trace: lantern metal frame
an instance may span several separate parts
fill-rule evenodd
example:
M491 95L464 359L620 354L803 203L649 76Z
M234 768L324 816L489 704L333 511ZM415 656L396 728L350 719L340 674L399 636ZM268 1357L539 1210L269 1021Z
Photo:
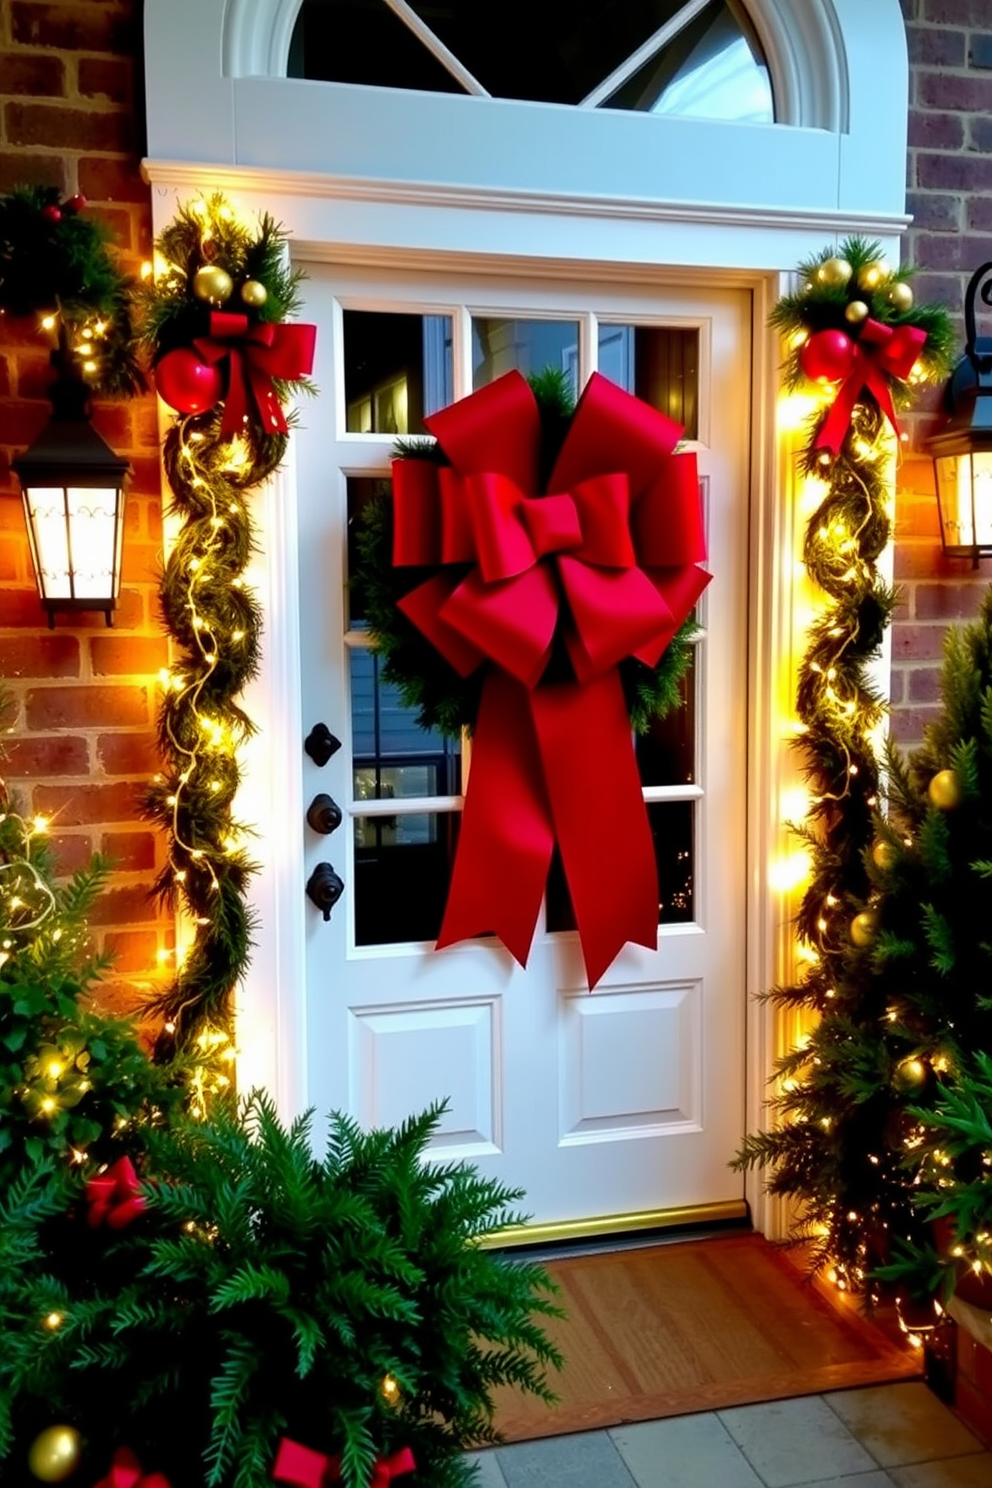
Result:
M21 484L28 535L40 601L48 613L49 629L53 628L57 611L103 611L108 627L119 598L122 565L125 479L131 467L127 460L116 454L90 423L90 388L72 368L64 349L51 354L58 375L49 390L53 413L44 430L26 451L11 462ZM75 516L70 491L103 491L113 508L112 541L107 543L107 593L79 595L73 557ZM54 592L51 582L54 576L46 567L44 544L38 525L39 507L32 501L32 491L61 492L61 514L65 524L66 571L57 574L61 586L68 579L69 594Z
M976 333L976 298L987 306L992 304L992 261L988 261L974 272L967 287L965 297L966 348L948 383L947 400L950 417L945 427L926 442L933 460L942 550L950 558L970 558L975 569L982 558L992 556L992 337L979 337ZM970 499L963 512L959 501L952 511L946 495L950 484L962 488L957 462L966 458L971 462L967 483ZM989 500L976 508L977 481L975 456L987 457ZM984 517L985 540L979 540L979 520ZM962 533L970 530L971 541L960 541ZM956 526L958 541L948 534ZM942 465L946 460L955 462L953 466Z

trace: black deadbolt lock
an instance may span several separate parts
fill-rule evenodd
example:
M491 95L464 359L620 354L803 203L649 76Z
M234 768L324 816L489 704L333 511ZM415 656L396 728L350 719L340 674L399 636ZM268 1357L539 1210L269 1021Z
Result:
M311 730L304 742L304 750L317 766L323 767L336 752L341 748L341 741L337 739L323 722L318 722Z
M306 820L312 830L322 835L331 834L341 825L342 813L340 808L330 795L322 793L315 796L306 813Z
M317 864L306 886L306 894L321 912L325 921L330 921L332 908L337 902L344 890L344 883L331 864L325 861Z

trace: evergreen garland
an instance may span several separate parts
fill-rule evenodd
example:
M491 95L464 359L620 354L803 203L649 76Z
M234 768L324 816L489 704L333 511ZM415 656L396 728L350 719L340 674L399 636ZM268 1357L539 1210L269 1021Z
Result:
M86 200L79 195L62 202L58 188L43 185L17 188L0 199L0 310L14 316L42 316L42 330L56 334L61 371L83 378L96 392L133 397L146 387L139 363L133 317L134 284L119 271L107 249L111 234L104 224L86 214Z
M796 981L767 993L776 1006L804 1012L808 1028L798 1046L777 1063L771 1106L779 1121L772 1130L747 1135L735 1165L765 1169L769 1191L799 1201L791 1237L808 1243L812 1269L831 1265L839 1286L864 1291L871 1272L889 1257L891 1233L912 1222L910 1185L892 1123L911 1097L896 1088L907 1072L889 1043L894 1030L888 992L878 976L880 863L894 850L898 830L881 817L879 762L874 739L884 707L867 674L891 615L895 596L879 575L877 560L889 537L883 466L887 455L887 421L871 390L862 387L837 457L815 444L830 410L821 407L811 420L800 464L803 475L823 481L823 495L807 526L804 565L828 602L809 633L797 683L798 745L810 793L809 816L797 828L810 856L812 871L797 916L800 973ZM947 376L952 338L947 315L937 307L914 308L906 274L884 266L879 246L855 237L800 266L801 287L776 305L771 322L789 338L785 374L786 386L802 386L811 364L806 343L816 332L839 332L854 339L867 316L885 325L917 326L928 336L911 375L913 382ZM889 377L890 392L897 407L910 397L909 380Z
M255 728L237 699L258 672L262 623L261 607L242 577L258 540L247 494L273 474L286 452L286 435L266 433L252 417L234 437L222 432L222 407L178 417L165 437L164 462L174 510L184 521L164 571L160 591L163 616L174 645L173 663L165 679L158 723L159 743L166 768L147 794L146 814L166 832L170 854L155 887L170 908L181 907L193 926L192 942L169 987L151 996L148 1009L165 1020L164 1047L210 1046L216 1039L232 1037L232 992L248 967L254 918L246 895L255 866L246 843L251 828L235 819L234 803L241 775L236 753ZM222 196L184 206L157 242L159 276L146 292L142 334L153 363L209 331L210 306L193 289L197 271L207 263L225 271L233 283L253 281L265 295L250 313L257 323L278 322L298 309L300 275L286 264L285 235L271 217L263 216L256 234L241 225ZM275 385L280 397L313 387L304 377Z
M356 565L351 583L373 634L373 648L382 659L382 678L397 687L403 706L416 712L419 727L457 738L463 729L473 730L486 672L482 667L463 679L398 607L399 601L433 574L436 570L393 566L393 509L388 483L383 480L363 508L355 535ZM693 657L693 639L700 627L691 615L675 634L658 663L652 668L628 656L618 666L634 732L642 734L684 701L682 684ZM541 419L540 482L546 485L568 431L575 404L568 375L555 368L547 368L528 379ZM397 440L395 458L428 460L445 466L447 458L435 439L425 437ZM563 648L556 643L547 675L570 675ZM449 572L462 578L471 568L451 565Z

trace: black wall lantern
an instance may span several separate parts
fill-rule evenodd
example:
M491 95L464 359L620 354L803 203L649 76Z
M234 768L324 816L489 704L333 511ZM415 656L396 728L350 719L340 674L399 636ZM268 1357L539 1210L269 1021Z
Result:
M123 528L124 482L130 464L116 454L91 425L89 414L90 388L71 368L65 351L55 351L51 358L59 373L50 390L53 417L36 441L11 464L21 483L30 544L41 603L47 611L51 629L56 611L103 610L110 626L120 587Z
M975 569L982 557L992 556L992 338L976 336L975 301L979 293L984 305L992 304L992 262L986 262L973 275L966 290L965 309L966 351L951 376L948 391L950 419L944 430L927 441L934 464L942 544L946 556L970 558Z

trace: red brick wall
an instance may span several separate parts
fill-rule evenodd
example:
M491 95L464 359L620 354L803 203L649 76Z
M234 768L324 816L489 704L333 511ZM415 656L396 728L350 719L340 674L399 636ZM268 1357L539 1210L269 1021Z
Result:
M8 466L47 421L48 339L32 322L0 319L0 675L18 710L0 770L28 810L53 817L53 834L63 870L71 871L99 849L116 859L115 876L91 919L98 943L116 955L115 972L103 1000L123 1005L132 1002L143 984L159 976L159 952L171 944L171 923L159 917L147 893L164 846L137 812L139 790L157 767L154 732L157 673L168 657L157 610L156 569L162 553L156 409L154 396L95 405L94 425L133 468L127 500L122 595L112 631L100 615L58 616L52 633L37 600L18 485ZM57 185L64 194L84 193L93 212L112 226L125 270L137 274L150 252L150 194L139 173L142 128L140 0L87 0L74 4L37 0L6 0L0 7L0 192L31 182Z
M914 216L903 258L917 267L917 298L942 300L953 313L963 347L962 313L965 287L972 271L992 256L992 5L989 0L900 0L906 20L910 60L910 98L907 209ZM921 402L921 412L909 420L913 443L901 469L897 505L895 571L901 597L893 630L893 733L904 743L918 742L925 722L938 711L941 643L948 622L973 616L992 574L988 561L975 573L967 560L946 560L941 553L932 468L921 445L940 417L941 393L933 391Z

